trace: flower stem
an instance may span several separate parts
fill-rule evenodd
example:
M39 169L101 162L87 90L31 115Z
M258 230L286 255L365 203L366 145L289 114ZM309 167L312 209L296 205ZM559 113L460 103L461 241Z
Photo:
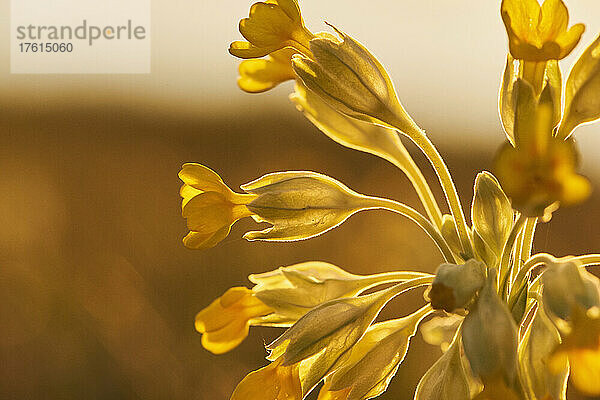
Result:
M510 275L511 282L514 282L514 277L513 275L518 273L526 260L530 259L533 242L533 238L535 233L535 229L537 224L537 218L527 218L525 224L524 228L519 236L518 244L515 250L515 265L518 268L512 268L511 271L511 277Z
M422 172L407 151L402 151L402 153L398 155L391 155L389 161L391 162L405 173L415 190L429 218L438 230L441 228L442 222L442 214L438 204Z
M456 262L455 258L450 248L445 240L440 233L427 218L411 207L399 202L390 199L374 197L367 197L366 207L373 209L383 209L401 214L410 219L422 228L434 242L441 252L446 262Z
M415 123L414 127L406 132L400 131L410 138L423 152L427 157L432 165L438 177L450 209L456 223L457 231L464 254L469 258L473 257L473 251L468 231L468 227L455 185L447 166L437 149L420 128L419 129Z
M577 256L570 256L558 258L546 253L538 253L528 259L519 272L514 280L513 285L516 288L509 298L509 307L516 302L516 293L520 291L527 282L526 277L527 275L532 269L541 264L545 264L562 262L573 261L578 262L583 267L594 265L600 265L600 254L589 254Z
M510 264L510 257L518 235L526 221L526 218L522 213L513 226L503 249L499 266L500 271L499 278L499 293L505 296L507 295L508 286L508 282L510 274L511 265Z

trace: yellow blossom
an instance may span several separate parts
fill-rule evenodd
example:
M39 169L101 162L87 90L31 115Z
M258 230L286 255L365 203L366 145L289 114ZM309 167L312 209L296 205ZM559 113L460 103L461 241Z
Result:
M236 347L247 337L251 319L267 315L274 311L254 296L252 291L244 287L234 287L229 289L220 297L215 300L207 307L196 315L195 326L196 330L202 334L202 345L208 350L215 354L221 354L229 351Z
M572 329L570 333L556 349L551 357L549 361L549 368L557 372L564 363L567 358L570 366L570 378L572 383L580 392L590 396L595 396L600 395L600 319L597 315L591 316L589 310L587 313L581 309L577 309L573 314Z
M325 379L325 383L319 394L318 400L356 400L373 398L385 392L391 380L396 373L408 350L410 338L415 334L418 324L432 311L428 305L403 318L378 323L371 326L360 340L348 351L347 355L339 360L333 368L334 372Z
M256 3L251 7L249 17L241 20L239 24L240 33L249 41L236 41L230 44L229 52L236 57L245 58L259 58L286 47L293 47L309 55L308 44L313 35L304 25L298 5L296 0L270 0Z
M569 15L568 11L562 0L545 0L541 8L537 0L502 0L501 13L508 35L510 52L514 58L530 61L545 61L553 59L557 60L566 57L578 43L585 28L583 24L575 24L568 30Z
M302 388L299 371L300 367L299 363L288 365L282 365L282 357L280 357L268 365L260 369L249 374L239 383L231 397L231 400L254 400L258 399L279 400L301 400L303 396Z
M291 65L291 58L295 51L294 49L286 48L271 53L267 59L253 59L243 60L239 66L239 71L238 86L243 90L250 93L259 93L271 89L281 83L291 79L295 79L295 75Z
M504 190L512 201L512 206L527 216L542 216L549 220L548 211L554 208L555 203L562 205L573 205L586 199L591 191L588 179L576 173L577 159L577 153L571 140L566 142L555 138L549 138L544 149L534 149L530 147L512 147L508 142L501 148L496 157L495 163L497 176Z
M187 224L190 231L183 241L186 247L194 249L203 249L213 247L227 236L232 225L241 218L253 215L245 206L257 196L252 195L235 193L228 188L217 174L209 168L199 164L187 163L182 168L179 174L180 179L184 182L180 192L182 197L182 216L187 219Z
M419 129L400 103L391 80L386 70L373 54L357 41L336 28L332 27L342 40L332 37L318 37L310 41L310 46L313 56L299 55L294 56L292 60L294 70L306 87L317 94L324 101L335 110L351 117L364 121L382 125L386 125L407 132L412 132Z

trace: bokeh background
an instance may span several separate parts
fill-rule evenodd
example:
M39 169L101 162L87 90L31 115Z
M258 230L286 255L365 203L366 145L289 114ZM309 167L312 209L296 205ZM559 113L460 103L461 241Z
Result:
M413 224L399 216L379 211L359 214L334 231L309 241L284 244L249 243L239 238L253 223L242 221L221 245L207 252L187 251L180 242L187 230L180 214L178 170L183 162L196 161L212 167L233 187L272 171L311 170L332 175L359 192L387 196L417 206L417 198L401 173L383 160L338 146L309 124L286 99L292 88L289 83L261 96L242 93L235 86L237 61L226 53L229 42L238 38L237 21L246 15L253 0L211 1L178 0L152 3L152 73L147 75L15 75L8 72L9 1L2 0L0 11L0 49L6 56L0 67L0 372L0 399L227 399L242 376L265 364L263 345L281 333L277 329L253 328L248 339L233 352L217 357L203 350L193 324L195 313L231 286L248 284L246 275L308 260L326 260L355 273L372 273L402 268L433 271L441 260L435 248ZM454 0L354 1L332 0L305 0L300 2L309 28L324 31L324 18L368 45L390 71L404 105L437 144L453 172L462 198L469 204L475 172L490 168L494 152L504 139L497 114L497 93L506 51L506 40L496 1ZM551 223L539 226L534 249L561 255L600 251L600 124L579 128L577 135L583 155L583 170L597 188L586 204L557 213ZM425 345L418 333L407 358L383 399L410 400L419 377L440 354L439 349ZM569 0L572 21L586 23L585 45L600 31L600 4L595 0ZM422 300L421 292L395 300L385 315L401 315L414 309ZM433 182L434 176L415 148L408 146ZM581 48L562 63L565 72Z

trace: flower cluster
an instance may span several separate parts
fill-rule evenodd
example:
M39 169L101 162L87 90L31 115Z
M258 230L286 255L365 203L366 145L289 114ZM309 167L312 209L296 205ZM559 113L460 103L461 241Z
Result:
M247 240L292 241L312 238L337 227L356 212L380 208L405 216L424 230L439 249L442 261L434 275L425 272L399 271L368 275L354 275L332 264L316 261L293 265L248 277L254 287L232 287L196 315L196 328L202 335L202 345L216 355L232 350L246 338L250 326L269 326L287 329L267 347L269 364L245 377L234 390L231 400L301 400L318 387L320 400L356 400L373 398L383 393L405 358L411 339L419 329L428 343L441 347L444 353L422 377L415 391L415 400L471 399L565 400L568 381L584 394L600 395L600 282L585 267L600 264L600 253L558 258L546 253L531 254L537 223L548 222L553 211L585 200L591 190L589 181L577 172L578 155L572 134L578 125L600 119L600 37L593 42L576 62L563 86L559 62L577 46L584 29L582 23L569 27L567 9L561 0L503 0L500 11L508 34L509 52L500 90L499 107L507 142L499 149L494 163L496 176L484 171L476 175L469 224L449 170L435 146L402 106L387 70L369 50L349 35L333 27L335 34L307 30L296 0L271 0L252 5L249 17L240 21L240 32L247 41L232 42L229 53L244 60L240 63L238 85L248 93L264 92L289 79L296 82L290 100L322 132L341 145L381 157L398 167L412 183L425 212L391 199L357 193L339 181L320 173L301 171L270 173L241 186L243 193L233 192L215 172L200 164L185 164L180 172L182 211L190 231L183 241L188 248L207 249L226 238L236 220L248 217L271 225L267 229L245 233ZM426 287L426 304L408 315L380 322L378 315L389 302L416 288ZM438 182L428 182L399 138L405 136L423 152L438 176ZM431 183L439 183L445 195L441 205L431 189Z

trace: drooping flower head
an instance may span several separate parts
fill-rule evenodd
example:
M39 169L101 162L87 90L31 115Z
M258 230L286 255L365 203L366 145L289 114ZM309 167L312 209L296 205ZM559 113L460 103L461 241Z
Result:
M241 218L246 217L252 214L245 206L257 196L245 194L239 194L235 193L225 185L219 175L207 167L193 163L186 163L181 169L179 176L184 183L180 191L182 199L182 214L187 220L187 224L190 231L183 240L186 247L194 249L204 249L213 247L228 235L232 225Z
M249 17L241 20L239 24L239 31L248 41L236 41L231 43L229 51L234 56L245 59L252 58L259 58L286 47L292 47L300 51L307 51L308 43L313 36L311 32L306 29L296 0L271 0L257 3L251 6Z
M577 173L578 156L571 140L566 142L555 138L550 138L545 149L537 154L526 148L514 148L508 143L503 146L496 156L496 173L504 189L511 199L513 207L519 210L525 215L533 217L542 217L548 221L552 211L556 209L557 205L567 206L579 203L586 199L589 195L591 190L588 180Z
M207 307L196 315L195 326L197 331L202 334L202 343L203 347L215 354L221 354L229 351L238 346L248 335L250 320L270 314L274 311L258 299L251 290L244 287L233 287L228 290L220 297L215 300Z

